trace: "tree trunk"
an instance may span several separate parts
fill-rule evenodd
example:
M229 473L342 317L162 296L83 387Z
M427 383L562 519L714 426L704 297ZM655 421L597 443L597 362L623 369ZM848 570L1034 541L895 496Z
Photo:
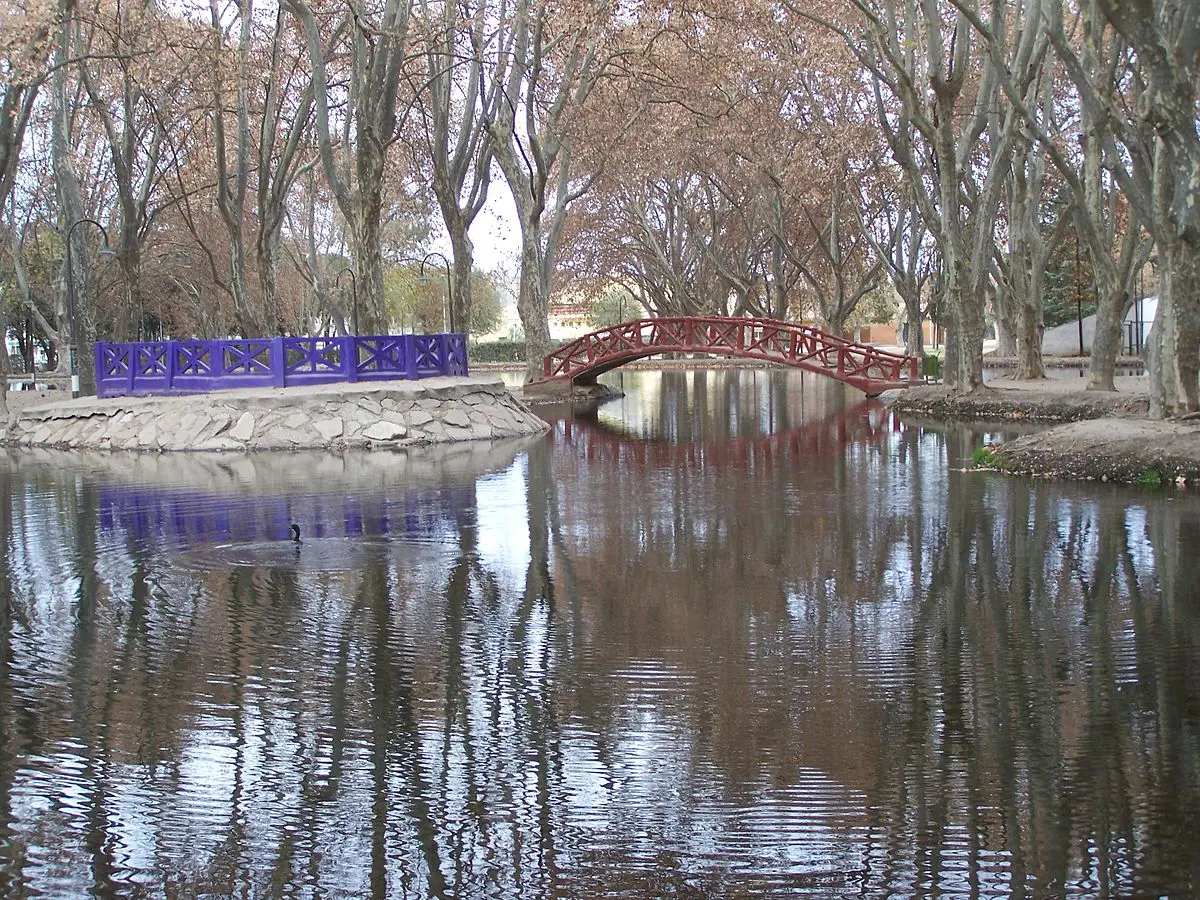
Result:
M1009 352L999 351L1001 356L1015 355L1017 359L1016 379L1034 380L1046 377L1041 347L1044 330L1042 292L1044 265L1039 268L1039 255L1030 247L1029 235L1019 234L1024 229L1012 224L1014 250L1009 259L1009 285L1000 294L1009 294L1008 311L1011 328L1003 329L1013 347Z
M1163 257L1162 276L1157 314L1147 339L1145 355L1150 384L1151 415L1159 418L1200 411L1200 356L1200 319L1197 315L1197 299L1200 295L1200 249L1182 240L1172 240L1159 250Z
M0 423L7 427L6 422L8 414L7 395L8 390L9 360L7 340L0 340ZM0 306L0 338L7 336L8 322L7 316L2 306Z
M1130 301L1129 293L1123 284L1114 283L1106 279L1105 290L1098 295L1095 327L1091 350L1091 359L1087 389L1094 391L1115 391L1115 361L1121 346L1121 319Z
M255 313L247 287L245 243L243 230L240 226L230 228L229 242L230 258L230 286L239 322L245 337L263 336L264 327L260 316ZM139 311L139 331L141 318Z
M540 229L537 223L527 221L522 229L523 239L520 284L517 308L525 334L526 346L526 381L532 381L543 376L543 360L549 351L551 344L548 319L549 299L549 279L545 276L540 238Z
M55 69L52 80L51 153L56 192L59 203L59 224L64 236L70 235L72 272L67 272L65 259L62 279L55 279L57 298L55 309L58 319L57 333L48 336L54 341L60 365L67 365L69 354L60 351L72 340L67 325L68 299L66 295L67 279L71 279L75 287L75 313L81 317L87 308L88 261L84 231L88 226L82 226L72 232L72 227L86 216L74 162L74 150L70 126L70 102L68 96L69 81L67 63L71 49L71 17L67 15L60 31L55 53Z
M123 215L120 246L119 261L125 282L124 289L124 308L117 311L114 326L114 334L118 342L137 340L136 325L141 310L140 281L140 243L137 233L136 213L132 218ZM88 321L86 316L80 322Z
M266 230L259 233L256 243L256 252L263 306L263 315L266 322L275 334L282 334L286 331L278 296L278 264L281 246L280 234L277 228L273 232Z
M1017 335L1018 364L1016 378L1023 380L1034 380L1047 378L1041 347L1044 333L1043 310L1031 294L1021 301L1018 307Z
M366 191L359 211L358 220L352 224L354 267L357 279L358 327L362 333L380 332L386 330L387 314L385 309L381 229L382 194L379 189Z
M906 354L920 358L924 356L924 350L922 310L919 285L909 285L903 295L906 313L906 319L909 325L906 343Z
M983 386L982 344L984 325L982 306L970 296L971 291L963 282L967 280L961 273L948 272L948 281L946 287L946 308L948 323L945 364L943 375L946 386L954 393L963 394L974 392Z
M1018 345L1020 329L1017 325L1019 314L1019 307L1014 298L1014 292L1005 289L1001 289L997 298L996 334L997 340L996 356L1006 359L1020 356Z
M469 335L471 328L472 294L473 245L467 230L468 223L458 217L454 223L454 227L448 227L450 236L453 259L453 287L451 301L450 330Z

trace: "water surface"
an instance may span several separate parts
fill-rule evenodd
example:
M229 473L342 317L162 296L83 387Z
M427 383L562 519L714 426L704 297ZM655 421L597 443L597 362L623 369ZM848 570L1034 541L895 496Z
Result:
M585 416L553 411L545 438L398 453L202 456L13 452L0 461L0 895L515 897L845 895L1196 895L1200 884L1200 668L1200 501L1192 494L1093 484L1034 482L960 470L973 448L997 435L977 429L920 430L827 380L783 371L612 372L627 396ZM305 530L299 548L286 539L292 520Z

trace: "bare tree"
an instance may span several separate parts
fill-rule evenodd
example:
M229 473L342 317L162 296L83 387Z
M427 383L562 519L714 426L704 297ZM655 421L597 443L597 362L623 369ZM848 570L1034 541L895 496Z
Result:
M301 77L297 55L284 52L285 25L283 8L279 7L271 37L261 120L259 126L255 172L257 184L258 226L255 241L255 252L266 321L278 332L282 330L282 315L278 283L287 199L297 178L319 161L316 155L304 161L305 139L309 132L313 109L313 85L310 77L297 91L295 80Z
M865 38L858 37L844 25L817 17L792 2L788 7L805 18L816 19L841 34L861 62L874 74L878 121L896 162L910 178L922 214L941 252L948 337L945 381L956 392L970 392L982 388L982 348L985 302L993 272L996 218L1004 187L1008 182L1013 141L1021 120L1012 109L1001 109L995 56L978 57L970 16L962 8L954 9L937 0L907 0L902 5L874 0L851 0L865 23ZM1018 30L1019 38L1006 46L1003 64L1026 90L1033 81L1048 47L1042 28L1028 27ZM1009 4L993 3L989 22L996 34L1009 34L1008 23L1021 15L1024 2L1009 10Z
M1079 238L1087 244L1097 297L1096 329L1093 340L1088 389L1114 391L1115 362L1120 346L1121 319L1130 306L1133 274L1146 256L1139 222L1149 208L1153 163L1148 130L1134 119L1118 84L1141 80L1123 44L1107 35L1092 3L1083 4L1079 37L1067 33L1062 4L1033 0L1026 12L1034 27L1042 26L1077 93L1079 114L1078 155L1067 151L1055 105L1044 93L1040 98L1024 89L1004 65L993 65L1009 106L1021 116L1024 129L1037 137L1041 149L1054 164L1072 196L1073 223ZM956 0L982 38L989 56L998 63L1004 59L1004 42L994 25L973 14L972 6ZM1121 205L1112 181L1113 175L1135 213L1121 226Z
M174 101L199 58L191 55L174 30L176 23L161 21L160 12L152 3L122 3L113 19L106 18L98 7L94 12L95 20L84 38L78 70L89 99L88 112L99 119L111 165L119 222L116 251L124 282L123 304L116 314L113 331L117 341L134 338L143 308L141 279L143 247L155 216L156 191L165 174L160 166L168 137L180 123L173 118L178 109Z
M0 40L0 209L4 208L16 179L23 141L40 89L45 79L49 45L48 39L54 28L55 19L71 9L71 4L66 3L61 7L54 3L34 1L23 6L8 8L0 20L3 24L3 36Z
M228 233L229 251L229 285L242 333L248 336L264 330L263 318L248 294L246 264L246 204L250 179L251 134L250 125L250 68L253 32L254 0L243 0L236 5L236 18L227 26L218 0L209 0L212 39L213 91L212 113L216 180L216 204ZM229 158L226 121L227 91L224 72L226 65L226 30L234 25L238 28L233 112L234 120L233 159Z
M516 0L511 8L502 0L496 12L500 26L493 38L495 44L491 91L495 99L487 113L494 154L515 203L521 234L521 271L517 306L526 337L527 379L538 377L542 360L549 349L549 296L558 244L569 205L588 191L597 174L576 175L572 124L615 55L605 42L612 24L609 3L590 3L569 20L553 21L545 0ZM619 124L612 130L617 136L623 131Z
M1137 55L1145 80L1136 108L1155 130L1153 190L1146 205L1147 194L1137 192L1129 199L1144 206L1141 211L1158 247L1162 278L1157 319L1147 349L1147 366L1151 382L1151 408L1159 416L1200 411L1200 202L1200 135L1196 127L1200 72L1200 6L1192 0L1095 0L1096 8L1128 42Z
M422 20L429 33L426 38L427 82L420 96L425 125L423 134L433 169L433 188L451 243L453 259L453 283L450 318L453 328L466 333L470 328L472 301L472 277L474 247L469 235L470 227L486 202L491 175L492 141L484 111L494 105L499 84L490 84L491 95L484 95L483 58L472 50L484 44L487 6L485 0L471 0L460 4L442 3L440 11L431 10L430 0L421 0Z
M870 222L861 216L859 225L885 270L905 309L905 320L909 325L905 342L907 353L920 357L924 352L922 324L926 316L926 305L922 302L934 268L932 243L910 186L891 185L876 175L875 184L884 198L877 216Z
M345 18L326 32L330 39L325 45L312 8L306 0L282 0L282 4L296 19L305 34L313 79L317 141L325 175L340 211L349 228L359 298L370 325L381 325L385 320L382 239L385 186L384 177L389 148L397 139L402 121L400 112L411 108L401 103L399 92L410 36L411 0L385 0L377 21L372 21L360 7L348 7ZM348 46L348 60L344 60L348 82L344 97L335 97L331 90L327 58L344 39ZM341 134L336 136L330 115L335 112L341 117Z

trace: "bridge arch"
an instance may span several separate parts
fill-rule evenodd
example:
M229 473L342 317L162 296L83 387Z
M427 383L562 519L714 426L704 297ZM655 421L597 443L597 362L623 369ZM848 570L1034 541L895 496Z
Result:
M919 380L919 364L917 358L893 353L838 337L814 326L765 318L727 317L674 317L630 320L579 337L544 358L543 377L533 383L539 385L567 382L582 385L593 384L599 375L637 359L668 352L701 352L715 355L758 360L792 367L832 377L873 397L889 389L907 387Z

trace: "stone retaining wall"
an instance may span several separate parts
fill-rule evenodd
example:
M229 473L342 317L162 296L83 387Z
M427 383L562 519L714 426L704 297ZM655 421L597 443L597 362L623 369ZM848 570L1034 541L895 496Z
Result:
M221 391L190 396L69 400L17 410L10 417L4 442L10 445L114 450L195 451L334 449L381 447L394 448L422 444L503 438L540 433L549 426L533 414L495 377L447 377L422 380L330 385L301 388Z

